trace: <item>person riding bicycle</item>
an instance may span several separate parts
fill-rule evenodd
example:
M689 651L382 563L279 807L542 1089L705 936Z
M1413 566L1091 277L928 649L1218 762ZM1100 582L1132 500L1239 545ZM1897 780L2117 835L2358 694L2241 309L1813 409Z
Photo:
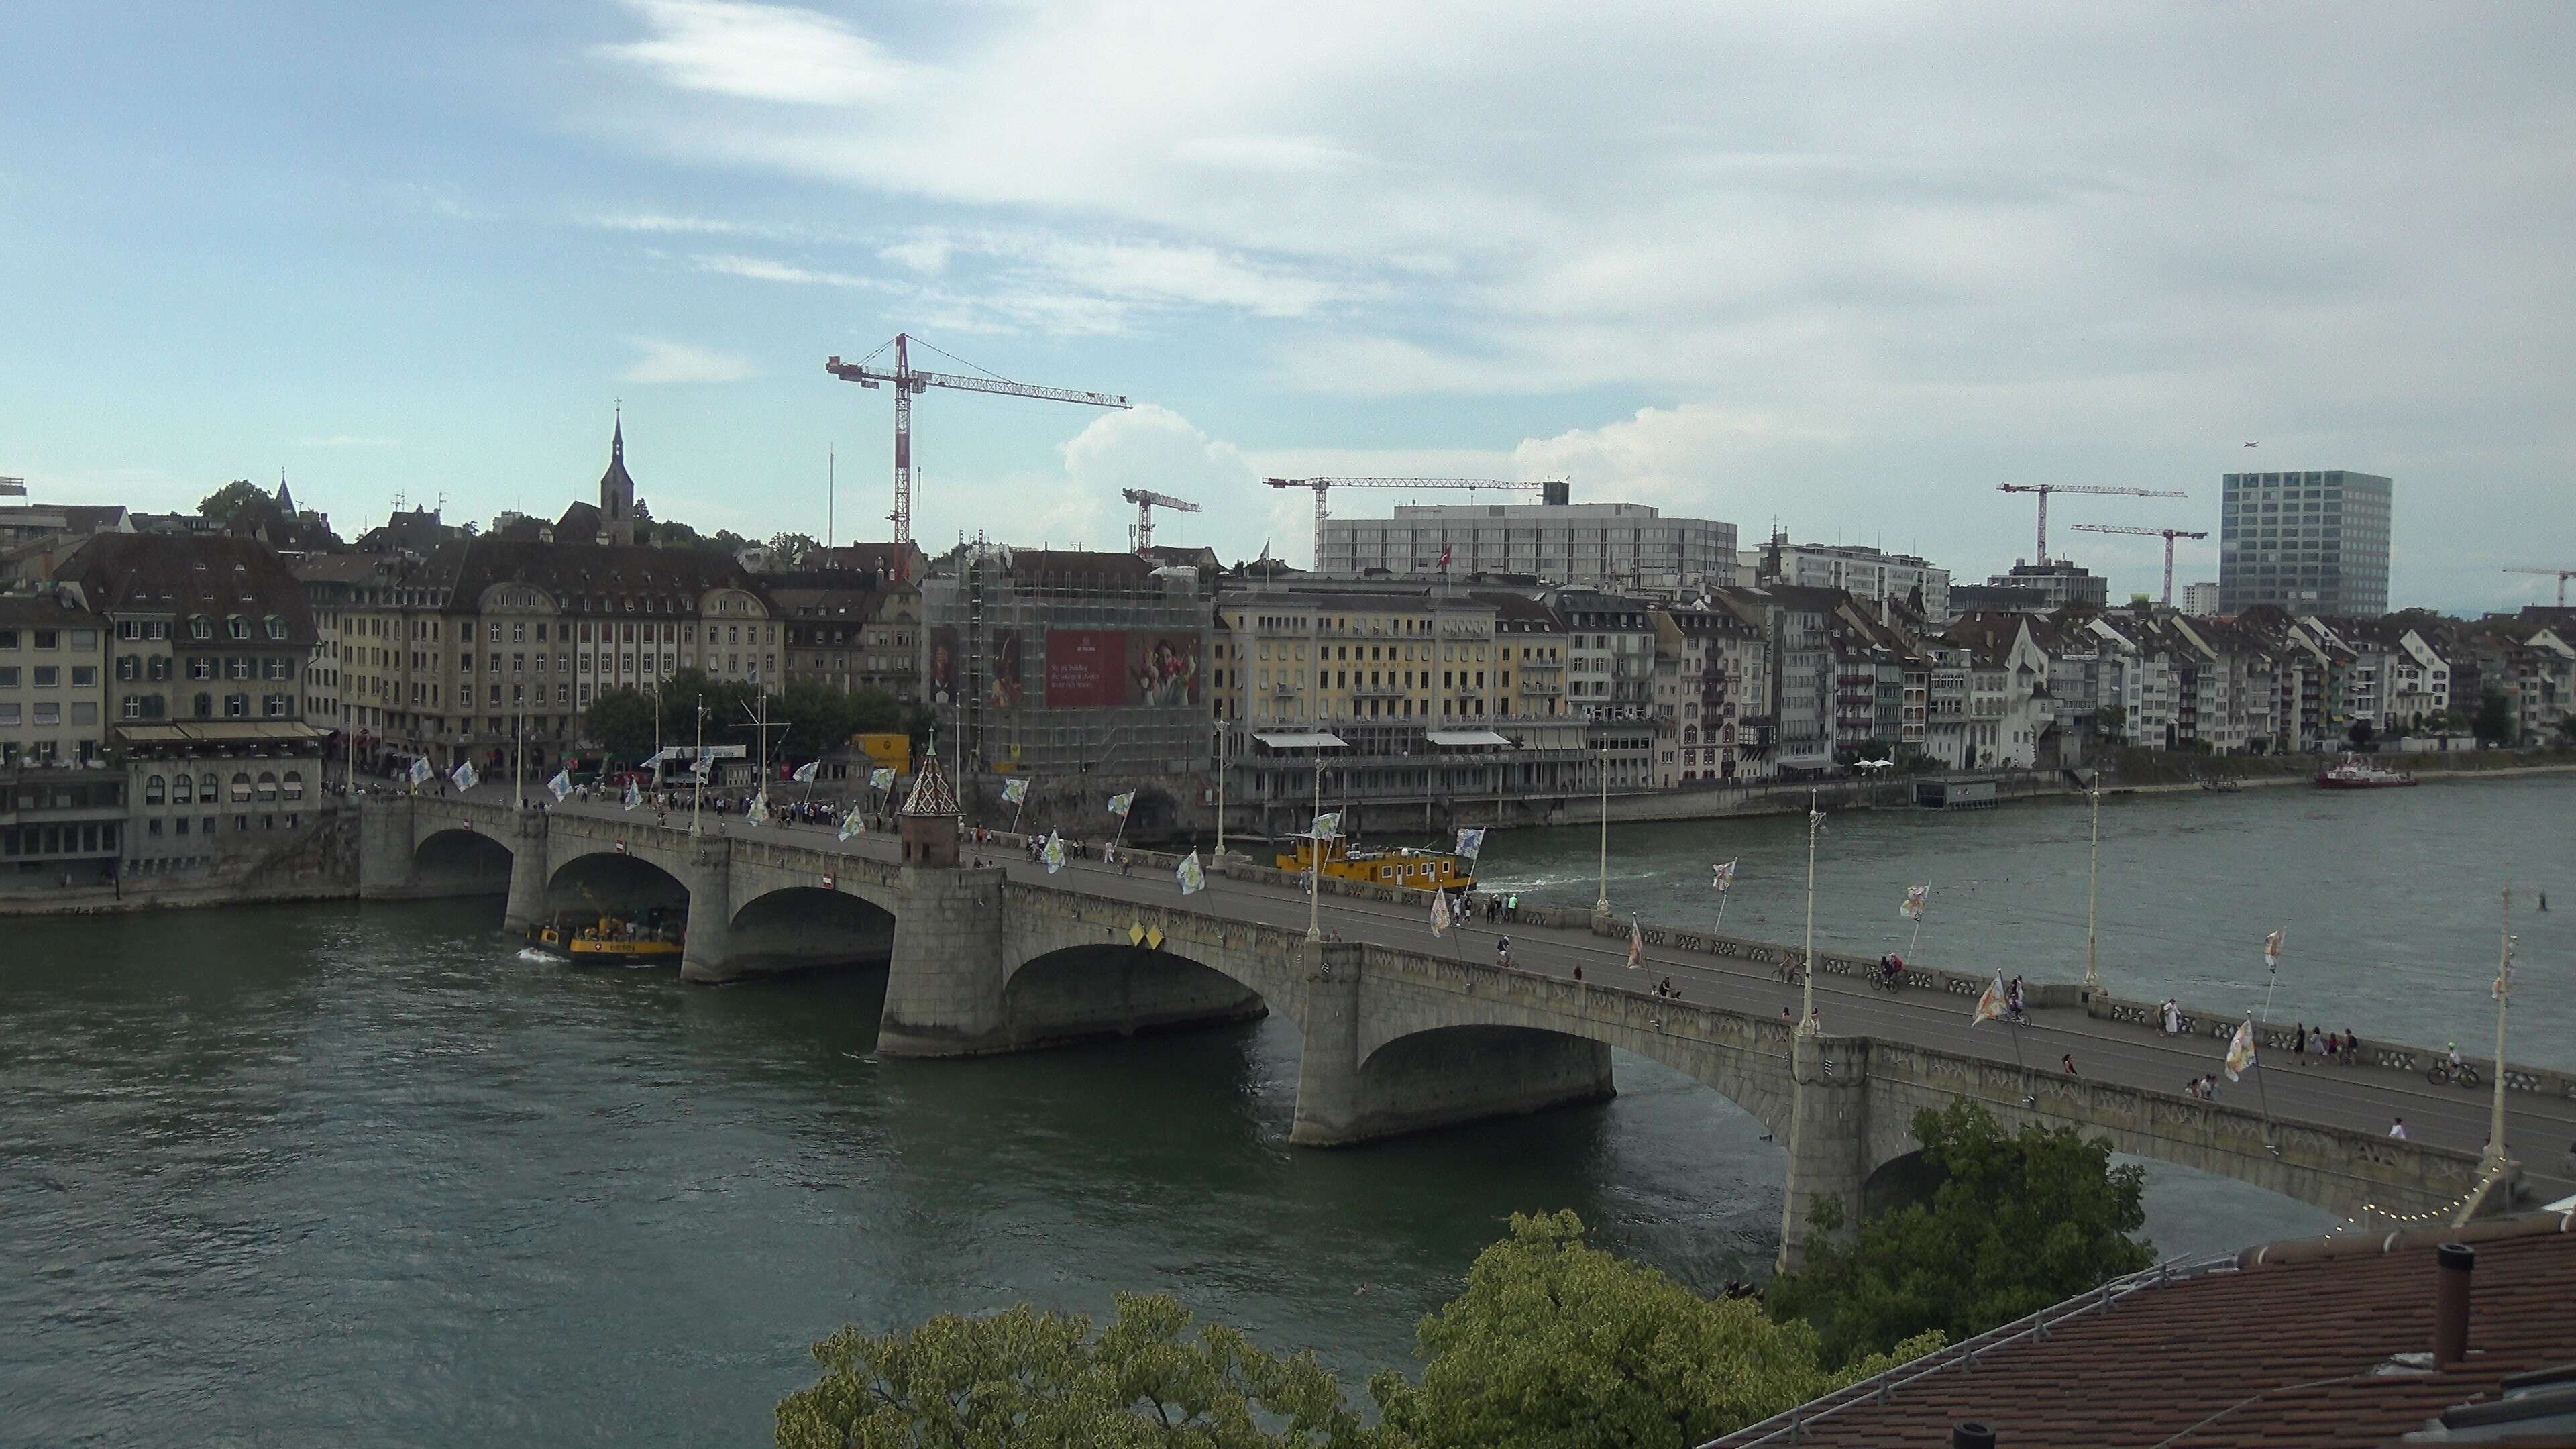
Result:
M2463 1068L2463 1061L2455 1042L2446 1043L2447 1062L2449 1067L2455 1075Z
M1879 958L1878 969L1881 979L1890 986L1901 985L1907 966L1901 957L1891 952Z
M1511 966L1510 951L1510 941L1508 937L1497 938L1496 946L1497 962L1498 966L1507 967Z

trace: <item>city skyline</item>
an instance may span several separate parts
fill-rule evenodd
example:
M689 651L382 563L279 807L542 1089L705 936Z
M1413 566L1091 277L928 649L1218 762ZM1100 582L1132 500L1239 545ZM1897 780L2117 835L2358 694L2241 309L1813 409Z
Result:
M2468 612L2550 600L2551 581L2500 569L2576 563L2560 478L2576 437L2547 392L2571 352L2565 275L2570 107L2546 65L2571 37L2563 11L2499 9L2473 31L2402 9L2366 9L2323 45L2295 15L2176 20L2163 12L1787 22L1613 14L1568 49L1544 14L1200 15L1142 27L1096 10L909 12L644 0L546 12L463 8L403 25L277 5L217 18L147 5L24 19L0 112L22 142L0 166L0 257L33 283L0 355L0 473L26 475L36 501L185 508L230 478L287 476L350 536L401 497L476 519L585 497L622 399L639 494L662 516L749 534L823 530L825 454L838 452L838 537L883 536L889 409L821 371L903 329L1021 381L1129 394L1129 414L932 393L917 414L925 546L983 527L1020 541L1120 546L1130 485L1200 501L1162 540L1302 560L1311 499L1259 488L1264 473L1569 475L1576 502L1632 502L1813 542L1872 542L1977 578L2031 555L2029 507L1993 484L2053 480L2190 490L2189 500L2061 500L2062 520L2216 529L2225 472L2340 468L2397 477L2389 601ZM2110 575L2114 599L2155 589L2160 543L2052 535L2051 552ZM2180 583L2217 577L2216 537L2181 550Z

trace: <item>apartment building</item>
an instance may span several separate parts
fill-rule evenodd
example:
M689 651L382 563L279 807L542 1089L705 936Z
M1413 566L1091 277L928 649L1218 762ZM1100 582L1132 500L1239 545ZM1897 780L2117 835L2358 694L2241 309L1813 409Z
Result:
M1496 574L1529 577L1547 585L1601 589L1690 590L1735 582L1738 532L1734 523L1663 515L1654 506L1620 503L1570 504L1559 485L1546 502L1535 504L1400 505L1389 519L1327 519L1322 526L1322 553L1316 572L1336 576L1376 575L1416 579Z
M1860 545L1796 544L1778 536L1758 547L1742 551L1740 559L1751 582L1842 590L1883 615L1887 607L1896 607L1935 627L1951 618L1950 572L1921 558Z
M872 574L851 575L828 572L794 572L768 575L763 582L785 628L785 684L814 683L839 691L876 690L908 703L920 698L921 595L917 586L883 580Z

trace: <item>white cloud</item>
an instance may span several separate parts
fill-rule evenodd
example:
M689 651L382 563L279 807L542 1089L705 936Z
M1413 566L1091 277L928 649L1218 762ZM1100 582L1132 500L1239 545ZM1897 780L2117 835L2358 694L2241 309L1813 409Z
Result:
M810 268L769 258L730 254L699 255L693 260L700 271L752 280L798 285L819 285L855 289L889 290L888 284L874 279L841 272Z
M730 383L757 375L749 360L734 355L661 339L633 337L626 339L640 354L621 376L626 381L645 385Z
M801 240L814 236L812 228L791 224L654 213L608 213L587 218L588 225L606 230L645 234L747 237L768 240Z
M799 7L716 0L626 0L655 33L653 39L602 47L607 57L653 72L674 87L728 97L776 103L829 106L888 99L902 88L906 71L879 46L835 19Z
M399 440L380 437L344 435L310 436L297 439L294 445L300 448L319 449L382 449L402 446Z

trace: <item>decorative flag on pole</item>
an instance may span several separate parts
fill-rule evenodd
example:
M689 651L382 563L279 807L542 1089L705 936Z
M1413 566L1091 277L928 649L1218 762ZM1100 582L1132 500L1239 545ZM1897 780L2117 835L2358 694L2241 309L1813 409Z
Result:
M451 775L451 781L460 793L469 792L476 786L480 778L470 759L460 762Z
M2239 1080L2244 1071L2256 1064L2257 1053L2252 1023L2250 1019L2240 1024L2231 1040L2224 1059L2226 1074L2231 1082Z
M2286 927L2268 934L2265 942L2264 957L2268 969L2277 969L2283 952L2286 933Z
M621 807L628 812L640 806L643 797L638 784L630 779L625 788Z
M1632 970L1641 969L1644 958L1644 944L1639 923L1633 915L1627 955L1627 967Z
M869 782L871 788L881 791L891 789L895 782L896 772L890 767L879 767L872 771Z
M1900 914L1910 920L1919 922L1924 916L1928 902L1929 884L1907 887L1904 899L1900 906Z
M819 759L806 763L796 768L790 777L793 783L813 784L819 772Z
M1457 833L1456 855L1472 860L1479 858L1486 831L1481 828L1462 828Z
M1015 777L1005 782L1002 792L1002 801L1016 805L1024 802L1028 792L1028 780L1024 777Z
M1315 817L1312 834L1318 839L1333 837L1340 835L1340 811L1320 813Z
M1135 796L1134 790L1109 797L1107 808L1110 813L1123 819L1130 813Z
M2008 1004L2006 988L1999 968L1991 983L1980 996L1974 1007L1972 1015L1972 1026L1985 1021L2000 1019L2007 1014Z
M1431 928L1435 938L1444 936L1453 924L1453 915L1444 890L1435 890L1434 901L1431 908Z
M546 787L555 797L560 802L568 798L574 788L569 776L568 767L560 768L557 775L549 780Z
M838 839L845 841L856 834L865 833L864 817L860 808L854 804L846 813L840 823L838 831Z
M1051 831L1048 839L1042 850L1041 858L1049 875L1059 872L1065 866L1067 855L1066 846L1058 833Z
M753 797L746 812L746 824L757 826L766 822L771 818L765 790Z
M1731 860L1727 862L1712 864L1712 889L1723 896L1729 892L1736 878L1738 869L1738 860Z
M436 773L425 758L413 760L408 773L409 782L415 786L426 783Z
M1196 893L1205 888L1205 872L1197 852L1194 848L1177 868L1176 875L1184 896Z

